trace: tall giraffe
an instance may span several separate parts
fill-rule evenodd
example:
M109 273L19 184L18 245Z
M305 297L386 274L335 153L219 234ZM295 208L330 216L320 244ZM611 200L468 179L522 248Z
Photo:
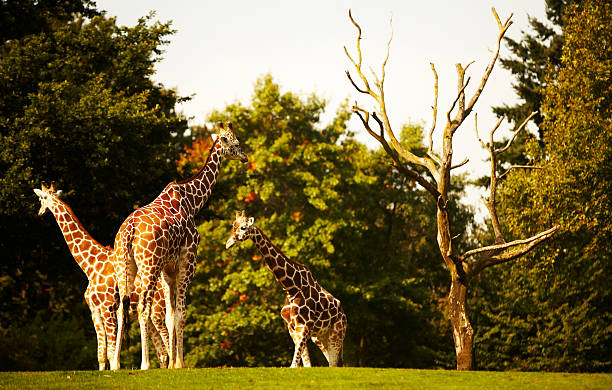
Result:
M51 211L55 218L72 255L89 280L88 286L84 294L85 299L90 309L97 338L97 354L100 371L105 369L107 356L112 369L115 369L112 360L116 346L117 318L116 312L119 306L119 292L114 270L113 249L102 245L92 238L82 225L70 207L58 197L62 191L55 191L53 183L49 188L43 183L40 189L33 189L42 204L38 213L41 217L47 210ZM165 332L165 324L156 323L152 336L161 367L167 364L167 351L160 333ZM165 309L162 296L161 303L157 302L153 307L157 309L151 319L165 316Z
M333 367L342 365L343 342L346 330L347 320L339 300L335 298L320 285L314 278L310 270L304 265L290 259L270 241L268 237L255 225L253 217L247 219L243 210L241 214L237 212L230 238L226 241L226 248L230 248L236 243L250 238L255 244L266 264L285 292L287 297L281 315L295 344L294 354L291 367L298 367L301 360L305 368L311 366L307 345L307 341L310 337L316 345L320 348L328 361L329 366Z
M140 277L144 287L139 297L138 310L141 333L142 349L141 369L148 369L150 365L147 338L151 304L156 284L161 275L166 307L166 325L169 336L168 350L170 355L168 368L184 368L183 351L183 331L185 323L186 292L195 272L196 264L196 253L200 238L196 228L194 218L207 201L215 184L223 157L247 162L248 158L240 149L239 142L234 135L231 123L228 122L225 128L220 122L218 133L205 164L194 176L182 181L169 183L153 202L135 211L125 220L116 236L115 245L117 261L115 265L122 297L121 305L127 305L136 273ZM118 347L115 351L115 359L119 367L119 349L121 344L122 322L119 320ZM124 311L119 309L119 316Z

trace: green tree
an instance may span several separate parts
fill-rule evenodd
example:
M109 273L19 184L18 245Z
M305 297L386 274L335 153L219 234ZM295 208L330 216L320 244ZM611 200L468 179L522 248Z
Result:
M0 4L0 46L9 40L19 39L27 35L36 34L43 32L49 32L59 25L65 24L71 21L78 16L91 17L101 14L95 8L95 2L88 0L3 0Z
M541 126L543 118L541 107L546 84L545 79L546 72L553 72L560 67L561 55L564 39L563 29L566 23L565 12L572 4L578 4L582 0L545 0L547 23L529 16L530 31L524 32L519 42L507 37L504 39L513 56L500 59L501 66L510 71L516 80L513 87L520 101L512 106L506 104L492 108L497 117L504 117L516 128L533 112L537 112L533 119L536 126L535 132L522 132L504 155L500 157L500 163L525 164L530 163L528 155L524 149L528 139L537 139L540 143L545 142L543 131ZM482 178L480 184L486 186L489 178Z
M508 266L494 279L496 298L478 307L480 333L478 337L483 368L570 371L609 371L612 367L612 348L611 309L612 262L610 242L612 238L611 195L612 97L612 7L610 3L588 0L577 6L570 6L564 31L565 41L558 71L547 75L543 104L545 145L543 149L533 141L527 150L544 169L512 172L503 189L506 219L512 235L523 235L542 225L558 222L562 227L558 239L552 241L522 262Z
M174 105L179 99L174 92L156 84L150 79L166 38L173 33L169 25L143 18L133 27L118 27L113 20L98 16L86 23L81 19L54 27L48 31L5 42L0 63L0 224L2 263L0 267L0 295L1 302L0 328L4 333L10 326L18 329L43 310L42 319L63 318L52 313L62 313L83 319L81 326L93 336L93 329L82 295L87 281L74 262L52 218L39 219L36 215L39 205L31 190L45 180L56 182L88 231L102 243L111 244L118 227L134 206L149 201L173 176L180 137L186 128L186 121L174 113ZM8 360L20 364L15 351L8 350ZM74 367L94 367L95 363L74 362ZM36 353L32 350L19 353Z
M267 267L257 262L259 255L250 242L228 251L223 246L230 233L235 210L246 209L247 214L254 216L257 224L288 256L307 265L322 285L343 302L348 318L348 333L345 341L344 360L349 365L431 367L447 362L448 351L440 347L449 335L438 309L438 292L444 275L428 273L432 263L429 255L436 239L428 216L422 214L423 194L411 183L378 163L382 153L370 151L354 140L345 126L350 114L343 106L328 126L319 123L326 104L315 96L302 98L290 92L282 93L269 75L257 82L250 107L235 103L209 116L211 121L232 120L242 145L249 153L249 165L227 164L224 168L207 208L200 214L203 221L199 228L202 240L196 277L190 289L186 330L186 360L192 366L243 365L289 365L294 347L279 313L284 301L283 294ZM211 145L207 137L202 137L189 149L179 164L187 173L200 167L207 155L201 153ZM309 349L315 365L326 364L322 355L312 343ZM410 126L405 133L420 141L420 128ZM423 231L429 228L430 240L423 238Z

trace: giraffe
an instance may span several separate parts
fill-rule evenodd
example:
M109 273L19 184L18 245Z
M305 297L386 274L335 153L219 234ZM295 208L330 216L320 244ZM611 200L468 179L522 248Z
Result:
M40 189L33 189L42 204L38 213L40 217L48 210L52 211L72 255L88 278L88 286L84 294L85 299L90 309L96 333L99 370L105 370L107 356L113 370L112 360L116 343L117 319L116 312L119 306L119 293L115 276L113 256L115 251L107 246L103 246L93 239L82 225L70 207L59 198L61 191L55 191L53 183L49 188L43 183ZM162 328L157 324L152 336L161 367L167 362L167 354L161 335ZM159 303L153 306L159 309ZM157 312L153 317L160 317Z
M185 314L186 292L196 269L196 253L200 238L196 228L194 217L208 200L216 181L222 159L239 160L244 163L248 161L247 155L240 150L239 142L234 135L232 125L229 121L225 127L219 122L218 131L205 164L194 176L182 181L174 181L168 184L156 199L149 204L133 212L122 224L115 238L116 260L115 268L118 275L122 299L120 305L128 304L135 275L138 274L143 284L137 307L141 333L142 349L141 369L149 369L148 345L147 338L152 296L158 279L161 279L166 307L165 321L168 333L169 368L184 368L183 351L183 331L185 323ZM119 367L119 356L118 351L121 345L122 321L120 321L115 359Z
M335 298L320 285L314 278L310 270L304 265L290 259L277 247L270 240L254 223L254 217L246 218L244 209L241 214L237 212L230 238L226 241L226 249L232 247L236 242L240 242L250 238L255 244L266 264L282 287L286 294L285 304L281 311L281 315L295 344L294 354L291 367L298 367L301 360L305 368L311 366L306 342L310 338L320 348L328 361L329 366L333 367L342 365L343 342L346 330L347 320L339 300Z

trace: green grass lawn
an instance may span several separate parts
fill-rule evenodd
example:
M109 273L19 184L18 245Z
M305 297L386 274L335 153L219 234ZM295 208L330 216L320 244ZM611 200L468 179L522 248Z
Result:
M527 373L523 372L485 372L481 371L463 372L435 370L387 369L363 368L313 368L309 369L269 368L206 368L200 369L166 370L155 369L147 371L129 370L121 370L117 372L105 371L10 372L0 373L0 389L150 389L239 389L340 389L351 388L408 389L475 389L479 390L500 389L612 389L612 374Z

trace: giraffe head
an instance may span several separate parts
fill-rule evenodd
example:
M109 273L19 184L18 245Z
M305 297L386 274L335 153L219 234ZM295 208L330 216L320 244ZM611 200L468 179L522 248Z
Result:
M236 242L240 242L245 240L249 238L254 231L253 226L254 218L252 217L247 218L243 209L242 213L236 211L236 218L233 224L232 232L230 238L226 242L226 249L232 247Z
M41 185L41 189L36 189L38 188L33 189L37 196L38 196L41 203L41 206L37 215L41 216L45 213L47 209L51 210L51 207L57 198L61 195L62 190L55 191L53 182L48 188L44 182Z
M219 122L218 125L219 131L217 135L217 138L222 150L222 155L226 158L232 160L239 160L244 163L248 161L248 158L244 152L240 149L239 142L235 136L233 132L232 122L227 122L226 126L224 127L222 122Z

